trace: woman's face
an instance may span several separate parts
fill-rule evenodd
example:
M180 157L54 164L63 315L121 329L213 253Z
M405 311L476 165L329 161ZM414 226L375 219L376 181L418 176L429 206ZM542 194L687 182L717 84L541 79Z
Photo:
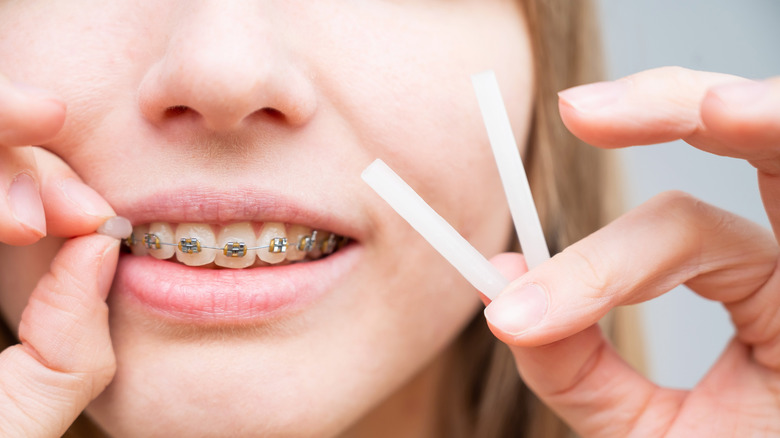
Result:
M111 385L87 410L111 435L160 436L224 434L319 436L339 434L407 387L407 383L438 358L480 306L476 292L358 178L362 169L378 156L387 162L486 256L505 249L511 223L468 76L488 68L497 71L518 138L526 137L531 95L531 64L527 33L516 2L499 0L222 1L33 1L0 3L0 71L11 79L56 92L69 105L65 128L45 148L58 155L136 227L161 222L175 232L179 224L207 224L217 240L235 231L261 233L265 223L283 223L289 236L295 224L352 238L350 244L329 256L304 263L235 269L187 266L176 261L122 254L109 300L111 331L119 368ZM8 323L15 328L31 289L60 244L52 240L28 248L0 247L0 307Z

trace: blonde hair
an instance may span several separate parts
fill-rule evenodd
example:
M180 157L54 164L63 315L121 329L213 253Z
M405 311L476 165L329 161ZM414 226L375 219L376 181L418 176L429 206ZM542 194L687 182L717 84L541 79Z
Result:
M535 74L535 96L532 125L524 161L547 241L553 254L600 228L617 213L620 203L616 191L614 167L608 152L586 145L568 132L559 118L557 91L577 85L603 79L601 50L595 6L591 0L519 0L531 35ZM448 385L440 399L444 401L441 414L443 436L491 438L528 436L533 437L564 437L573 435L569 428L525 386L519 376L509 349L489 333L482 316L479 312L454 345L454 364L445 380ZM615 313L603 327L612 340L623 344L636 345L633 337L624 334L634 332L635 319L626 319ZM514 237L508 249L518 251L518 246ZM632 363L641 362L640 354L635 351Z

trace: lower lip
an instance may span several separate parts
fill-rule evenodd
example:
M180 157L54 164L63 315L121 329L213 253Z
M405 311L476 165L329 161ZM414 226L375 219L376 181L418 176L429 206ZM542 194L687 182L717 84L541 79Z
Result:
M303 309L328 293L356 265L361 247L354 243L325 258L319 260L282 266L274 266L245 269L207 269L187 266L146 256L140 257L124 254L120 259L111 293L129 296L158 317L194 324L243 324L268 320Z

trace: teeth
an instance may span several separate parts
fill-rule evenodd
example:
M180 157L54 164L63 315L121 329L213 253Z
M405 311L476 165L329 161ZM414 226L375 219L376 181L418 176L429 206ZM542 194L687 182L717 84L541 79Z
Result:
M174 242L174 232L172 227L167 223L161 223L158 222L150 224L148 233L157 237L160 242ZM175 246L167 245L160 245L159 249L155 248L149 248L147 252L154 257L160 259L167 259L172 257L176 250Z
M339 243L339 239L337 235L332 233L326 233L319 246L323 254L330 254L334 252L338 247Z
M322 256L323 252L322 251L322 246L323 242L326 242L330 235L330 233L318 231L316 235L316 240L313 244L311 251L306 254L309 259L316 259Z
M249 222L243 222L226 226L220 231L216 240L218 248L224 248L228 243L232 242L234 248L243 242L245 248L255 247L255 235L253 227ZM231 268L243 268L251 266L255 263L255 250L245 250L243 256L234 256L226 255L224 250L212 251L217 254L214 260L216 265Z
M145 235L149 232L149 225L141 225L133 228L133 232L131 236L132 242L129 246L130 246L133 255L138 256L143 256L148 254L148 251L146 247L143 243L143 239Z
M229 268L243 268L283 263L289 261L315 260L336 251L345 245L348 239L326 231L314 230L304 225L288 225L276 222L268 222L259 227L259 236L255 237L259 225L246 222L231 224L227 226L192 223L174 224L157 222L133 227L133 236L123 240L135 256L151 255L159 259L169 259L175 255L179 262L192 266L208 265Z
M263 225L257 240L257 246L260 247L271 245L273 239L277 238L286 239L287 235L284 224L280 223L270 222ZM274 248L265 248L257 251L257 256L262 261L271 264L279 263L285 260L290 246L286 246L285 252L273 252Z
M175 251L178 260L183 263L190 266L200 266L211 263L215 260L216 251L202 247L216 247L216 240L213 231L209 225L184 223L179 225L176 230L174 242L178 244L178 251Z
M307 252L303 246L305 243L305 239L310 237L313 231L308 227L300 225L293 225L288 228L287 234L288 242L286 261L296 261L301 260L305 257Z

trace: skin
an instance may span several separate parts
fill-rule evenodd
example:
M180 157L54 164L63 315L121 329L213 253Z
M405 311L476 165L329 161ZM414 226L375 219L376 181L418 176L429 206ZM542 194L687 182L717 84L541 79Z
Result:
M4 191L20 170L38 178L49 235L76 236L60 248L48 274L43 266L23 279L21 260L43 260L59 242L2 250L2 309L7 320L18 327L22 343L0 354L1 426L20 435L57 435L115 377L88 411L114 435L195 433L306 435L369 434L383 420L397 428L409 413L398 409L398 400L423 404L417 412L429 414L437 367L446 365L445 347L477 307L468 287L360 185L342 177L356 174L370 155L382 154L486 254L498 251L510 226L500 200L488 195L500 192L469 95L456 84L488 58L491 66L507 57L472 41L522 41L520 21L503 2L461 2L444 22L436 3L406 4L364 3L342 12L334 1L303 8L277 1L270 18L245 3L215 15L205 1L187 12L172 6L127 14L122 3L108 11L84 7L64 21L56 6L26 3L3 5L9 36L0 41L0 69L10 77L56 91L68 105L68 121L60 131L64 108L0 81ZM722 75L667 69L642 73L619 82L570 91L561 95L561 114L570 129L585 140L608 148L682 138L705 150L748 160L758 168L762 194L775 234L681 194L667 194L644 205L526 274L522 256L506 253L492 260L509 277L519 277L485 311L493 332L512 347L521 374L531 388L584 436L743 436L780 433L777 262L780 81L767 81L758 101L753 84ZM361 269L316 307L278 326L229 333L200 332L144 323L142 316L110 298L111 338L103 302L116 258L116 241L89 234L111 212L105 204L97 215L87 215L58 191L57 180L78 175L122 215L125 198L167 182L171 171L130 172L153 157L169 165L212 169L198 173L204 184L219 184L220 175L200 159L203 147L218 162L242 153L255 165L293 161L304 154L320 162L338 154L340 173L274 173L268 184L302 182L305 191L324 183L345 197L316 193L372 233L360 242L366 249ZM615 355L593 324L612 307L650 299L683 282L703 295L724 302L738 328L735 339L704 381L691 392L658 388L638 376ZM245 72L253 57L218 58L221 70L193 60L222 53L209 45L247 50L275 66L297 87L264 95L276 98L247 108L271 106L289 118L250 120L219 105L240 82L225 72ZM527 119L528 59L497 66L499 77L513 78L505 92L521 134ZM42 235L34 220L22 224L0 207L0 237L10 244L32 243ZM155 118L155 95L162 101L196 107L202 118L180 120L175 129ZM178 51L165 62L186 62L173 83L155 77L155 65L174 42ZM29 150L12 147L40 143L61 157L69 167L38 150L35 163ZM543 298L526 306L525 284L537 284ZM219 31L202 40L207 17L235 33ZM203 400L214 401L207 412L187 410ZM306 25L306 40L300 41L288 29ZM142 109L131 96L138 89L149 98ZM144 47L126 39L142 27ZM424 419L416 418L417 433L431 432ZM308 88L318 99L289 95ZM316 34L337 29L325 42ZM226 130L244 142L225 141ZM350 53L377 55L356 60ZM253 44L252 36L273 44ZM416 87L401 79L417 77ZM131 67L114 63L131 58Z
M701 150L746 160L756 167L763 201L774 232L681 193L665 193L651 200L526 274L521 256L506 253L492 260L514 281L485 311L494 334L510 345L522 377L537 394L583 436L713 436L777 436L780 432L780 306L777 241L780 228L780 150L780 79L758 82L717 74L667 68L643 72L612 83L591 85L561 93L560 112L571 132L598 146L615 147L671 141L680 138ZM683 283L704 297L724 303L737 331L727 348L700 383L689 392L655 386L622 361L601 334L595 323L612 307L650 300ZM519 310L526 307L528 283L538 285L546 302L532 301L539 314Z
M261 2L173 1L153 4L125 1L95 4L86 2L7 2L0 6L0 70L7 76L0 81L0 200L7 200L12 182L21 171L36 181L41 200L26 198L29 205L42 205L42 215L13 216L12 203L0 204L0 241L16 246L0 246L0 310L23 342L0 355L0 429L27 436L58 436L85 406L89 415L112 436L375 436L390 425L403 437L435 434L435 396L450 343L480 308L479 298L462 278L359 180L360 171L376 157L382 157L485 254L498 254L509 239L511 222L468 77L490 66L504 84L518 136L527 136L532 81L528 36L516 3L508 1L408 2ZM193 187L211 189L279 192L329 209L329 213L352 227L361 253L357 266L324 297L299 312L248 326L222 328L171 324L144 311L109 287L117 262L117 241L91 233L114 213L132 218L147 196L163 189ZM23 82L47 91L22 91L14 82ZM416 406L411 421L407 406Z

